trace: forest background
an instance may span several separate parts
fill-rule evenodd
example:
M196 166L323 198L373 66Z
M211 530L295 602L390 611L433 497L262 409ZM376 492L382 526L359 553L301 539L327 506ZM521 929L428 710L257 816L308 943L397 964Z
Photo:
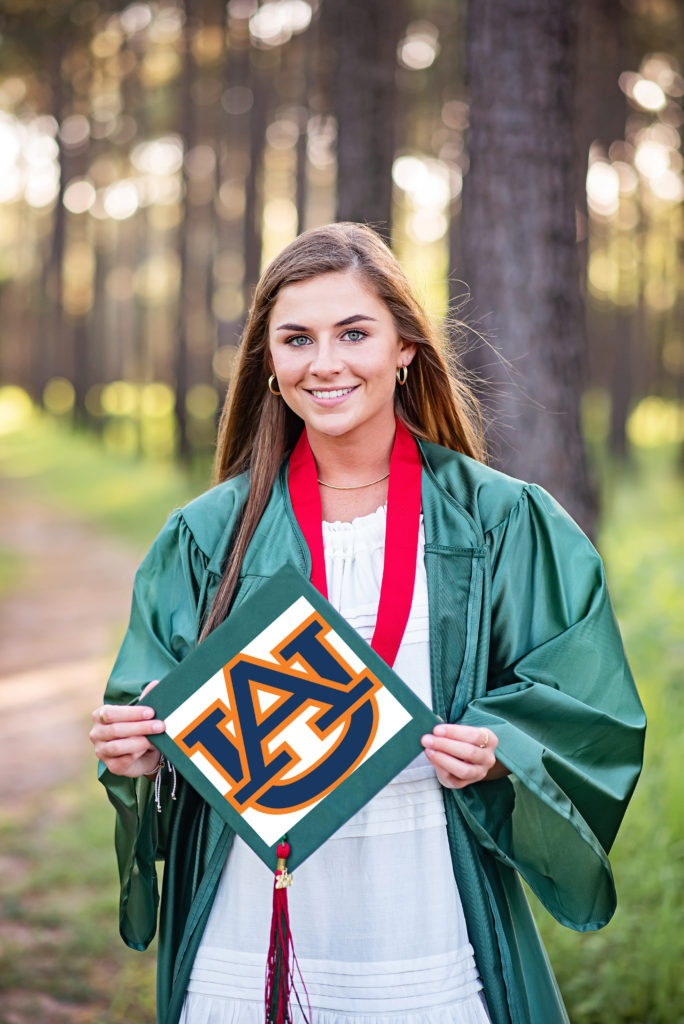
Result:
M684 438L684 154L684 9L678 0L369 0L161 0L123 4L108 0L0 0L0 762L1 896L0 1024L153 1021L154 958L127 951L118 938L111 814L96 784L85 735L125 622L133 568L171 508L204 489L208 480L217 413L231 379L241 328L261 267L301 230L335 219L366 220L387 236L454 351L478 381L494 463L547 486L572 510L604 554L620 624L650 721L645 772L613 853L620 904L614 921L600 934L576 935L537 915L574 1024L660 1024L684 1020L684 785L676 749L682 729Z

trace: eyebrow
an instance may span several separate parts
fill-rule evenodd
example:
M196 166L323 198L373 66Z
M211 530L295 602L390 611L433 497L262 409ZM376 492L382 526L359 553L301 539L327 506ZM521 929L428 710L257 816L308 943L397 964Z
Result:
M377 322L376 318L363 314L354 314L338 322L333 326L338 327L346 326L361 321L370 321ZM307 331L310 329L303 325L291 323L285 323L277 327L276 330L284 330Z

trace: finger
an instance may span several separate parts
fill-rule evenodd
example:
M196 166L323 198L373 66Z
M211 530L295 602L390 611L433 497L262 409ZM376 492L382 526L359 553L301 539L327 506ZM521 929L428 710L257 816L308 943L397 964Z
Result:
M496 734L486 727L475 727L451 723L439 723L433 730L433 736L445 736L483 748L494 747L499 743Z
M483 728L481 731L480 737L477 744L479 748L493 750L498 744L498 737L490 730Z
M467 787L472 783L468 780L459 779L452 775L436 767L435 771L437 779L443 787L454 790L460 790Z
M92 713L91 717L96 724L108 725L114 722L148 720L155 717L155 713L153 709L142 705L110 705L106 704L95 709Z
M141 721L126 721L114 722L105 726L95 725L92 730L100 740L109 740L131 736L149 735L163 733L166 727L164 720L154 719L146 719Z
M159 752L155 750L139 754L128 755L116 758L107 757L101 759L109 771L116 775L136 778L154 771L159 766Z
M100 742L95 745L96 752L101 760L115 759L125 757L132 755L139 756L143 754L148 753L155 749L148 739L143 736L131 736L123 738Z
M491 767L495 759L493 746L486 748L446 737L429 734L422 738L423 745L426 749L440 752L466 762Z
M449 777L462 783L467 784L484 779L488 770L484 765L465 762L452 757L445 753L435 750L428 750L427 753L430 761L438 772L444 773Z
M156 720L128 721L116 722L109 725L101 725L97 721L90 731L89 738L93 744L98 757L102 757L107 743L128 738L142 738L146 740L148 736L164 732L166 727L164 721Z

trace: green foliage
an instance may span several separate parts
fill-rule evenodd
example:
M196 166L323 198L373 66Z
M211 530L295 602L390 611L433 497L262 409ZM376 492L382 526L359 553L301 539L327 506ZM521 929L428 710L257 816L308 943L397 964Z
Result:
M173 509L207 488L210 468L207 462L198 464L190 474L169 461L154 461L142 457L118 455L107 452L94 434L75 430L57 419L34 410L23 414L20 423L8 427L2 435L0 454L0 475L35 479L44 493L62 508L111 530L131 541L142 550L147 547Z
M0 598L7 593L17 584L21 577L21 559L12 551L5 547L0 546Z
M0 950L0 989L3 993L0 1022L39 1020L47 1022L86 1021L93 1024L151 1024L154 1020L154 955L141 956L127 949L117 938L118 899L113 852L113 814L95 777L94 761L87 759L79 784L49 795L32 808L31 817L7 818L0 825L5 883L0 901L3 941Z
M677 451L674 447L645 450L634 465L607 473L604 524L600 541L626 648L649 721L644 770L611 856L620 903L614 919L601 933L577 935L560 927L539 909L538 922L574 1024L671 1024L684 1019L684 988L680 977L684 956L684 779L681 772L681 732L684 721L684 691L681 685L681 667L684 662L684 532L684 483L677 473Z

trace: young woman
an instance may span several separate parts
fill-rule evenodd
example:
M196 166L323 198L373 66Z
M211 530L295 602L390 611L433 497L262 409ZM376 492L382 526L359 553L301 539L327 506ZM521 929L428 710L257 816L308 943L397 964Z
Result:
M159 941L158 1020L164 1024L261 1024L272 880L265 866L181 778L173 802L163 773L160 814L152 796L160 756L148 737L164 728L139 698L286 562L309 576L312 559L291 507L306 464L315 475L329 600L368 641L374 633L384 566L400 556L414 594L394 669L446 721L423 739L423 754L298 869L289 900L293 932L315 1024L555 1024L568 1018L524 896L520 875L557 920L580 931L602 927L615 911L615 892L607 855L640 770L644 721L607 594L600 560L586 537L547 493L485 467L474 402L462 380L450 374L438 339L391 252L371 229L342 223L304 233L271 262L257 288L220 427L216 460L216 487L171 516L137 573L130 626L90 734L117 817L116 843L121 883L121 935L131 947L144 950L155 934L158 898L155 859L165 858ZM397 451L418 468L415 517L404 528L418 542L400 555L385 544L387 521L397 517Z

